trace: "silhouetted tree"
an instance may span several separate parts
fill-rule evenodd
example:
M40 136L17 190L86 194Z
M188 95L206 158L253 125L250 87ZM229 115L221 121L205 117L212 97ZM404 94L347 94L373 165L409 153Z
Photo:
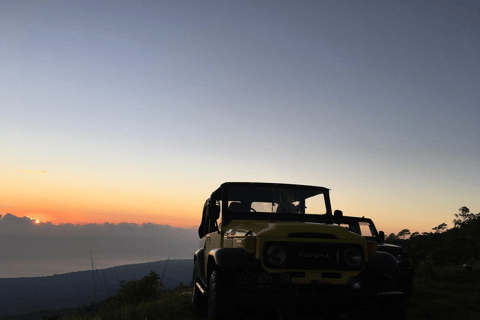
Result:
M439 233L443 231L447 228L447 224L445 223L443 223L441 224L436 227L435 227L431 229L435 231L435 233Z
M400 231L397 235L398 238L403 238L403 240L406 236L411 234L409 229L404 229Z
M397 234L396 236L394 233L392 233L384 240L389 241L393 241L398 240Z
M415 232L411 234L410 237L411 238L415 237L421 234L419 232Z
M461 227L468 224L471 221L476 219L480 217L480 213L476 214L470 213L469 207L463 206L457 210L460 212L458 214L454 214L455 218L453 221L454 227L457 228Z

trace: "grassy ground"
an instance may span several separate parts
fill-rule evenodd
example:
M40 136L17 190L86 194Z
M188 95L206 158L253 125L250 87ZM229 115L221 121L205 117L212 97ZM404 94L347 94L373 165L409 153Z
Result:
M414 291L407 305L407 320L426 320L430 319L441 320L480 320L480 264L474 266L472 272L467 272L460 266L454 266L437 268L427 259L417 270L414 282ZM154 298L144 302L128 304L124 301L112 300L104 304L93 314L75 314L61 317L48 317L43 319L84 320L155 320L201 320L194 313L190 303L191 299L190 289L185 286L180 286L173 290L163 290Z
M453 266L440 268L436 268L431 265L427 262L421 265L414 280L414 291L410 300L407 306L407 320L431 319L440 320L444 319L453 320L471 320L480 319L480 271L480 265L475 266L471 272L467 272L460 266Z
M116 304L114 303L105 305L94 314L75 314L62 317L63 320L139 320L137 319L146 320L154 319L161 320L191 320L196 319L191 306L191 298L190 291L187 291L183 288L172 290L166 290L161 293L157 299L132 305Z

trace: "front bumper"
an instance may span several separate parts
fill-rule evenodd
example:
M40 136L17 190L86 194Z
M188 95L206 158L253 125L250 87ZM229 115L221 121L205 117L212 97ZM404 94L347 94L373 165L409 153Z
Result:
M288 310L295 310L299 315L298 319L308 318L309 315L323 315L328 318L335 318L345 314L348 317L370 319L372 314L376 314L380 308L385 307L401 305L403 298L403 293L399 291L373 293L366 290L353 291L349 286L342 286L319 284L301 285L295 284L291 284L275 288L266 288L251 290L243 290L237 291L238 296L238 301L243 301L245 308L252 310L260 310L267 309L278 312L288 312Z
M370 299L377 297L399 295L403 292L391 291L380 292L379 287L372 284L361 274L350 277L347 283L337 284L334 278L328 278L331 276L336 277L336 275L327 274L325 278L317 278L317 280L312 280L302 272L278 273L252 272L239 272L235 274L235 287L238 292L248 293L283 292L292 292L296 295L308 297L309 296L318 297L319 295L334 296L351 296L356 298L363 297Z

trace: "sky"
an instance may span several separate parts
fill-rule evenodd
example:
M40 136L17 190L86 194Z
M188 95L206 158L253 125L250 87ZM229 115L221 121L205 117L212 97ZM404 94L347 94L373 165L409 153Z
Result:
M451 228L453 216L463 206L480 213L479 149L480 145L480 19L477 1L243 1L2 1L0 15L0 213L56 226L74 225L135 224L167 225L192 231L199 223L204 200L224 181L274 182L325 186L331 190L332 209L340 209L347 215L371 217L386 234L406 228L423 233L445 221Z

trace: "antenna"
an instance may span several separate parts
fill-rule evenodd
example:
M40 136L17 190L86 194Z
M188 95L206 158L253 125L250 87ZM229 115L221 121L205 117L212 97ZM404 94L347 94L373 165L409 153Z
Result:
M96 294L95 277L94 268L92 252L90 248L91 261L92 267L93 287L94 285L94 301L96 304L97 300Z

